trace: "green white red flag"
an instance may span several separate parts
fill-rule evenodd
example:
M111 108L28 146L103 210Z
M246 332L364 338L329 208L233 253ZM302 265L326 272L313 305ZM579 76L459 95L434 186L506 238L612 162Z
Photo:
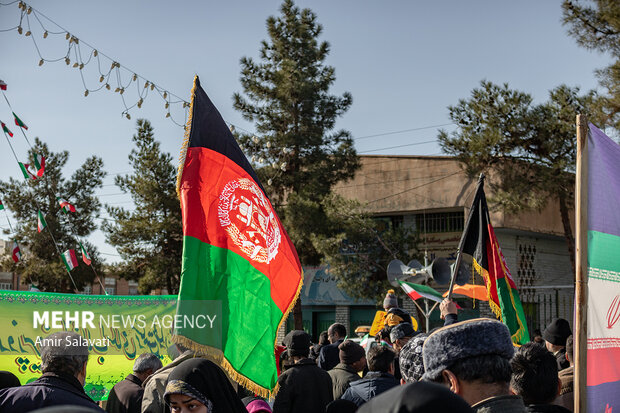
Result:
M70 249L66 251L65 251L61 256L66 268L69 272L74 268L78 266L77 256L76 258L75 250L71 249Z
M36 175L39 177L43 176L43 175L45 168L45 157L40 154L35 153L34 160L34 165L36 169Z
M0 201L0 210L4 210L4 206L1 200Z
M18 244L14 239L13 241L12 254L12 258L15 263L19 262L21 259L21 252Z
M37 175L31 172L30 169L30 164L27 164L19 162L18 163L25 179L29 180L30 179L35 180L37 179Z
M28 128L22 120L13 112L14 117L16 125L23 128L24 129L28 130Z
M87 251L84 247L82 243L80 241L79 246L80 244L80 249L82 254L82 258L83 262L87 265L91 265L91 259Z
M42 210L38 210L38 225L37 227L39 234L47 225L44 215L41 211Z
M0 80L0 90L7 90L7 84L2 80Z
M190 111L177 179L177 189L181 203L184 240L180 288L177 315L191 315L183 308L192 302L213 301L222 303L222 336L219 344L214 344L205 333L194 329L176 330L172 340L187 347L211 355L233 379L256 394L267 396L275 391L277 380L277 366L275 356L276 335L279 327L284 323L298 296L303 282L302 268L294 247L255 173L218 111L205 93L196 76L192 91Z
M5 123L0 121L0 123L5 134L7 134L11 137L15 136L13 134L8 128Z
M64 213L75 212L76 212L76 210L74 206L64 199L59 197L57 197L57 201L59 202L60 207Z
M398 280L398 282L407 295L413 300L424 298L441 303L444 298L440 293L429 286L425 285L418 284L406 282Z

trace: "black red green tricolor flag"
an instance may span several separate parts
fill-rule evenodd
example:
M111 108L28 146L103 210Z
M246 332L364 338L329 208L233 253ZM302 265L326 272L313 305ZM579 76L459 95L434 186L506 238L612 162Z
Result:
M277 376L275 353L276 333L292 308L301 288L303 278L301 265L295 249L264 191L254 171L221 116L200 85L196 76L192 92L190 110L177 178L177 189L181 203L184 240L182 263L182 274L177 315L187 312L182 308L195 300L210 300L221 301L222 323L221 343L215 343L205 330L186 329L175 334L174 341L215 358L234 380L258 394L266 396L275 391Z
M505 260L491 224L484 188L484 177L481 176L463 235L464 239L462 252L473 256L473 268L482 276L486 284L490 307L494 313L509 328L514 344L524 344L530 340L526 321L519 294Z

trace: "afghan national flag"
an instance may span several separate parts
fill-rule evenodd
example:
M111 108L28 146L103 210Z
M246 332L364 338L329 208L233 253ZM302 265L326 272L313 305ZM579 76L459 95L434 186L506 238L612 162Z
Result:
M70 249L66 251L65 251L61 256L66 268L69 272L74 268L78 266L77 256L76 258L75 250L71 249Z
M4 81L0 80L0 90L7 90L7 85Z
M84 247L81 242L79 243L82 255L82 259L85 264L87 265L91 265L91 259L87 251Z
M36 174L38 177L42 177L45 169L45 157L40 154L35 153L34 158L34 165L36 168Z
M37 175L33 174L30 170L30 165L19 162L18 163L23 174L25 179L30 179L35 180L37 179Z
M8 128L5 123L0 121L0 123L5 134L6 133L11 137L15 136L13 134Z
M14 239L13 243L12 254L12 258L15 263L19 262L21 259L21 252L18 244Z
M490 308L509 329L514 343L519 344L524 344L530 340L524 313L516 286L508 268L491 224L484 189L484 181L482 177L479 181L475 197L468 217L466 226L462 236L463 247L462 252L473 256L473 268L485 279Z
M418 284L406 282L398 280L398 282L407 295L413 300L424 298L441 303L444 298L440 293L429 286L425 285Z
M28 130L28 128L18 116L13 112L14 117L16 125L23 128L24 129Z
M63 211L64 213L75 212L76 212L76 210L74 206L64 199L59 197L57 197L57 201L59 202L60 207Z
M221 303L221 339L214 339L207 329L176 329L174 341L212 356L229 374L233 379L257 394L265 396L274 391L278 379L274 352L277 330L285 321L300 291L303 281L302 268L293 244L284 229L256 175L221 116L200 85L196 76L192 91L189 126L186 131L177 180L177 189L181 203L184 240L180 288L177 315L184 315L201 309L191 309L191 303L200 300L215 300Z
M41 211L40 209L38 212L38 228L37 226L38 232L41 232L47 225L44 215Z

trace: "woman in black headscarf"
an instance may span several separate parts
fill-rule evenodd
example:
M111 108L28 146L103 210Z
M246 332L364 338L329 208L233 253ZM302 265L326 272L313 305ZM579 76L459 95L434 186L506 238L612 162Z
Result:
M233 388L224 372L216 365L208 360L200 358L192 358L184 361L174 368L169 376L164 396L166 402L171 408L171 412L176 413L190 412L195 413L219 413L230 412L247 413L246 409Z

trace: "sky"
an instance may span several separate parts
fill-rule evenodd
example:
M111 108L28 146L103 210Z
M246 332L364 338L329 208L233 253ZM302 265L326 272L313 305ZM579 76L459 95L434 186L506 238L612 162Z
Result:
M249 1L138 1L32 0L28 4L43 15L32 13L21 24L26 33L29 19L33 35L27 37L13 29L21 20L16 1L0 0L0 78L8 84L6 95L13 109L28 126L27 137L44 139L52 151L70 150L65 176L70 174L93 154L101 157L108 175L97 193L102 203L132 209L132 199L114 186L114 176L132 171L127 160L138 117L150 120L163 150L178 158L184 130L167 117L163 92L172 100L188 100L194 74L200 75L202 85L227 122L250 132L255 128L232 108L232 94L241 91L239 60L245 56L257 58L261 40L267 39L266 18L279 13L280 0ZM350 130L359 154L438 155L442 151L436 141L439 129L452 130L447 107L459 103L484 79L532 94L536 103L546 101L549 90L561 84L582 87L582 91L598 88L594 70L610 64L610 57L578 47L561 22L561 1L454 0L432 1L298 0L296 5L313 9L324 29L321 38L331 45L327 63L337 70L332 94L352 93L353 105L338 121L335 128ZM107 73L111 63L104 55L120 63L123 82L127 83L136 72L139 85L132 83L122 95L115 93L114 75L109 82L112 87L85 95L79 68L73 68L75 47L68 67L63 60L68 43L63 32L67 31L78 39L84 61L97 48L102 70ZM6 141L0 144L0 181L22 176ZM117 262L120 258L98 229L90 237L107 262ZM145 98L141 108L130 109L131 121L124 116L123 97L129 106L135 104L146 79L158 87ZM86 84L91 90L101 86L95 58L81 70ZM4 99L0 99L0 117L14 132L18 132ZM12 140L18 157L25 158L27 145L19 133ZM172 119L183 124L184 109L175 103L171 107ZM43 58L61 60L40 65L33 38ZM51 34L44 40L36 15ZM0 216L0 230L7 227L5 218Z

